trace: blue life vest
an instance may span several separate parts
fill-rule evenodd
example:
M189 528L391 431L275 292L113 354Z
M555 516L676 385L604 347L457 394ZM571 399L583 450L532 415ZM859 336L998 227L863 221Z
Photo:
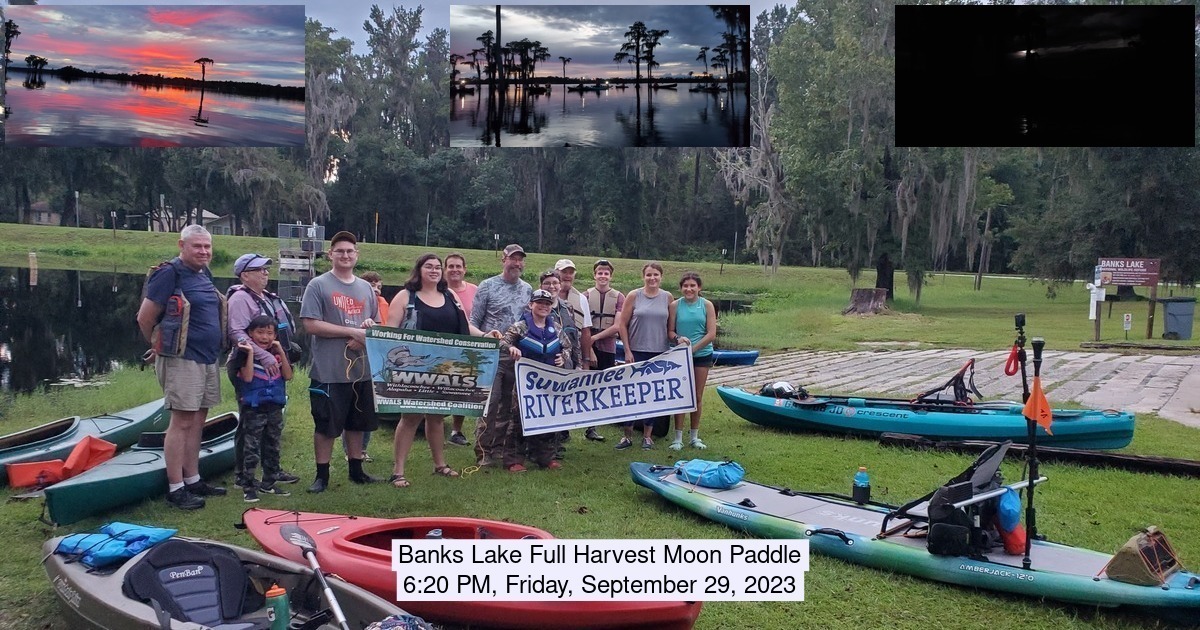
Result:
M120 562L133 556L148 548L173 536L177 530L160 528L117 522L112 522L101 527L99 533L69 535L62 540L54 551L58 554L79 557L84 564L90 567L97 568Z
M261 364L253 363L253 377L251 381L247 382L240 379L236 381L239 394L239 399L243 404L256 409L265 404L274 404L282 407L287 404L286 381L280 376L273 379L269 377Z
M549 365L554 365L554 357L563 351L563 347L558 337L558 332L552 320L547 319L547 325L543 328L538 328L535 324L531 313L526 313L523 317L528 328L527 332L516 345L520 350L523 357Z

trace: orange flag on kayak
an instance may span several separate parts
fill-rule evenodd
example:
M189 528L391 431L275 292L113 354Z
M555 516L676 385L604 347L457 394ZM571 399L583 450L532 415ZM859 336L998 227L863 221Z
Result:
M1039 376L1035 376L1033 380L1033 386L1029 398L1024 407L1023 412L1024 416L1040 425L1050 435L1052 435L1051 427L1052 419L1052 412L1051 407L1043 391Z

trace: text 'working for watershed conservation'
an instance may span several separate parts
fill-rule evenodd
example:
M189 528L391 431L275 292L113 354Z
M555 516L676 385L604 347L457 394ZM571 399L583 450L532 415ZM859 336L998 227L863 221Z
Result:
M393 569L397 575L397 600L470 601L485 599L504 601L651 601L674 600L703 601L802 601L804 597L804 573L809 569L809 543L805 540L481 540L427 539L393 541Z

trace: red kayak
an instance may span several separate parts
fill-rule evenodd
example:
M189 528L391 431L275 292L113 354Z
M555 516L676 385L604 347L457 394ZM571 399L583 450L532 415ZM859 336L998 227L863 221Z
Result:
M552 535L540 529L506 522L460 517L422 517L390 519L252 508L244 512L243 521L248 531L268 553L303 562L300 548L286 541L279 533L279 528L286 523L296 523L316 541L317 555L322 569L389 600L396 596L396 576L391 567L391 543L393 539L422 539L433 529L441 529L443 539L518 539L530 537L549 539ZM397 602L399 606L434 623L466 625L478 628L512 629L545 628L591 630L641 629L648 630L687 630L692 629L703 603L678 601L661 602L599 601L584 602L440 601Z

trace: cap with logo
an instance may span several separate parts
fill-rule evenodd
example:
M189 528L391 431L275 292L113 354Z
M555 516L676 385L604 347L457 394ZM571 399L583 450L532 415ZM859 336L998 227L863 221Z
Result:
M540 289L532 291L531 302L542 302L550 304L553 304L555 300L555 296L548 291Z
M244 272L256 270L271 265L272 259L256 253L248 253L242 255L236 260L233 268L235 275L239 275Z

